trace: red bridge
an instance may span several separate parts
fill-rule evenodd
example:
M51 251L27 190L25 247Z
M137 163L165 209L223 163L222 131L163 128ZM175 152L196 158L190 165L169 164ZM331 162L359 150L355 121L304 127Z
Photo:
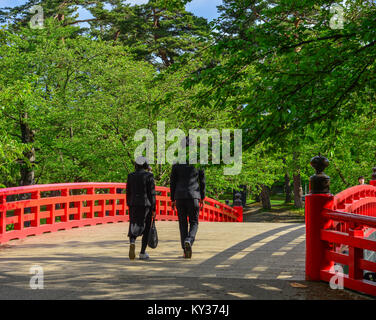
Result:
M306 279L316 281L330 281L334 276L339 277L343 280L344 287L376 296L376 282L366 280L365 273L376 273L376 240L376 180L372 180L369 185L359 185L345 190L334 196L327 192L328 190L317 191L306 196ZM319 188L324 186L329 177L325 176L320 169L314 180L319 180ZM341 274L335 271L334 265L339 265L348 270Z
M74 184L62 184L40 185L4 189L0 190L0 244L15 239L21 239L28 236L80 227L109 223L126 222L129 218L125 192L127 184L117 183L78 183ZM244 219L242 207L231 207L213 199L205 198L204 207L200 212L200 221L226 222L240 222ZM177 212L172 210L169 194L170 190L164 187L156 187L157 195L156 214L156 220L163 221L178 221Z
M244 299L286 299L290 297L310 299L369 299L346 290L332 290L327 283L335 276L343 279L344 287L370 295L376 296L376 282L365 279L365 275L376 271L375 255L376 241L371 239L376 235L376 179L369 185L361 185L347 189L334 196L329 193L329 178L322 171L325 166L315 163L317 174L311 177L310 194L306 196L306 225L298 223L227 223L232 222L242 222L242 208L228 206L210 198L206 198L204 208L200 213L200 238L195 247L195 257L188 263L178 258L180 242L176 224L167 221L177 221L176 212L172 211L168 188L157 187L157 218L161 245L152 253L150 262L132 262L127 259L126 225L118 224L129 220L125 194L126 184L114 183L90 183L43 185L4 189L0 190L0 245L0 268L2 272L0 279L0 297L27 298L33 297L57 299L118 298L130 299L221 298L229 296ZM36 264L44 268L47 293L30 290L28 268ZM335 267L343 267L344 274L337 274ZM39 237L28 237L44 233L50 233Z

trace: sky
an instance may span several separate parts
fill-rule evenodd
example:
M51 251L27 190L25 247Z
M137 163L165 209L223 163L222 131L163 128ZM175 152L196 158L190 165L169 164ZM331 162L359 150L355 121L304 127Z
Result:
M193 13L197 16L206 18L210 21L218 17L217 6L221 4L223 0L192 0L186 7L187 11L189 11ZM20 5L26 2L25 0L0 0L0 8L7 7L11 7L15 6ZM127 0L128 3L135 4L140 4L145 3L149 0ZM80 19L85 19L89 17L89 13L82 11L80 13Z

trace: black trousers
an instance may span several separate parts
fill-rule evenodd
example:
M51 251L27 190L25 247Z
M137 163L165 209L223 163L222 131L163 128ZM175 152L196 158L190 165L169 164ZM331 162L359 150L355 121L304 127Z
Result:
M129 214L130 218L128 235L131 241L135 241L137 237L142 236L142 242L141 253L145 253L148 244L148 240L151 227L152 219L152 214L151 207L139 206L133 206L129 208Z
M199 218L199 199L176 199L176 205L178 214L180 234L181 238L181 245L184 250L184 242L189 241L193 245L198 230ZM188 228L188 219L189 221L189 231Z

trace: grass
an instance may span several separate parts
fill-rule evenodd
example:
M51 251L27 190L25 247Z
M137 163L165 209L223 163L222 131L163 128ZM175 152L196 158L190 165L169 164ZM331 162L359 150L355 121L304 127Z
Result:
M271 200L270 200L272 208L270 209L262 209L262 211L267 212L274 212L278 213L285 212L289 212L292 214L301 215L299 216L304 216L305 212L304 206L303 208L296 208L293 203L285 203L285 195L277 194L279 195L275 195L271 196Z
M285 203L285 201L281 199L271 199L270 201L272 206L275 205L281 205Z
M247 199L246 205L247 204L252 204L256 203L256 201L252 199Z

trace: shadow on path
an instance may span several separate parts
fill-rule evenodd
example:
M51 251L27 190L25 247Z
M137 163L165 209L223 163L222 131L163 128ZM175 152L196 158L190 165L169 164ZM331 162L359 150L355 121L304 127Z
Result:
M154 251L150 261L130 261L127 257L128 244L123 240L80 241L74 240L61 241L51 236L52 243L21 243L3 249L0 255L0 299L219 299L346 299L369 299L367 297L347 291L334 291L325 283L313 283L304 281L304 255L304 238L305 226L300 224L270 225L270 229L263 227L267 231L255 232L253 236L222 249L226 242L213 239L213 228L228 228L229 224L220 225L206 225L208 231L200 237L205 243L200 243L199 249L210 251L207 256L195 251L192 261L178 258L179 241L177 237L168 239L161 238L159 246L161 251ZM29 267L35 264L45 266L45 290L31 290L29 286L30 276ZM256 228L261 226L257 224L244 224L233 228ZM92 229L94 236L96 230L107 231L104 229ZM117 234L111 237L117 239ZM216 243L222 243L216 248Z

